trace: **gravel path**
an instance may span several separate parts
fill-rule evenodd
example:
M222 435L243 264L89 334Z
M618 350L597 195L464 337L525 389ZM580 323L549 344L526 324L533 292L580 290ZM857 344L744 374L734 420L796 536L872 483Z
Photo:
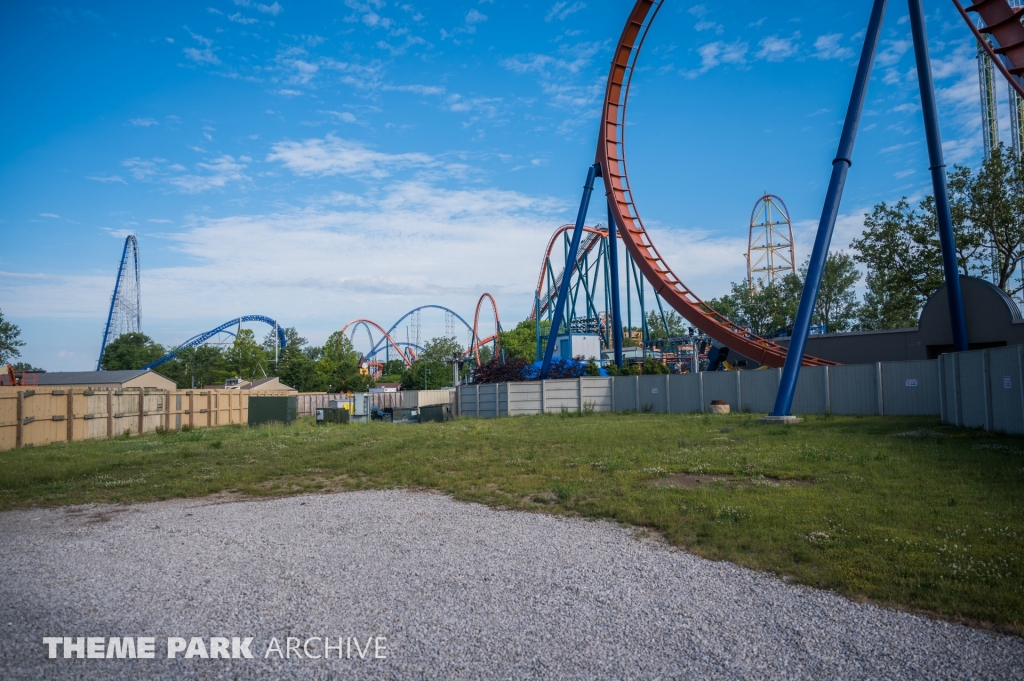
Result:
M728 564L705 561L608 523L493 510L428 493L385 491L295 497L265 501L215 503L208 499L133 505L21 511L0 513L0 627L0 679L354 678L443 679L858 678L1024 678L1024 641L852 602ZM155 637L155 659L62 659L48 659L43 637ZM208 638L252 637L253 659L167 659L167 637ZM319 655L324 636L332 647L355 636L365 657L343 650L341 659L281 659L264 656L274 637L285 651L288 637L313 641L308 652ZM379 660L365 647L371 637L383 637Z

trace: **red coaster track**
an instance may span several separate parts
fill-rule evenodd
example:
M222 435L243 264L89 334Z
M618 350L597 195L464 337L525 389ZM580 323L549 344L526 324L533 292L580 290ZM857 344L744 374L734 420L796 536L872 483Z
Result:
M718 313L696 296L674 273L659 253L647 233L635 205L626 169L624 137L626 106L634 67L649 27L661 6L661 1L637 0L618 42L607 82L595 162L600 165L611 213L623 241L646 278L663 298L686 319L719 342L754 361L773 367L783 367L786 355L786 347L757 336ZM805 355L802 364L811 366L834 365L838 363Z

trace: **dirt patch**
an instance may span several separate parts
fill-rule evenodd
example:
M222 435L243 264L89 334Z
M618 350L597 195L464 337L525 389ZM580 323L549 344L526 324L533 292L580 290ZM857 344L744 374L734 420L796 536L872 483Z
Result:
M810 487L814 481L782 479L766 476L758 476L751 478L732 476L680 473L649 481L652 486L688 489L695 489L715 483L724 483L730 486L798 487Z

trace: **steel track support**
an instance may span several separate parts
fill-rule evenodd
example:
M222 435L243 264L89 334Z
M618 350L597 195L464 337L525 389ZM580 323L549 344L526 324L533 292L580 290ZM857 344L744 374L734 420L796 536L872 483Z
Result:
M542 380L546 379L551 362L553 352L559 329L557 325L563 320L567 300L569 296L569 286L572 273L575 266L576 258L591 197L595 178L600 171L600 165L596 163L589 168L569 251L567 255L555 311L553 317L554 321L550 329L543 361L539 378Z
M621 321L619 286L618 278L619 274L617 248L617 229L610 205L608 203L608 249L611 295L612 321L612 327L614 342L614 360L616 365L621 368L622 364L622 354L623 332Z
M959 278L959 269L949 203L937 108L931 71L924 12L921 0L909 0L909 12L914 44L918 78L929 156L942 256L955 351L968 351L968 337Z
M880 36L887 0L875 0L873 6L836 157L832 164L832 173L815 240L792 334L786 357L772 416L781 417L790 415L793 400L818 293L847 174L850 166L853 148Z

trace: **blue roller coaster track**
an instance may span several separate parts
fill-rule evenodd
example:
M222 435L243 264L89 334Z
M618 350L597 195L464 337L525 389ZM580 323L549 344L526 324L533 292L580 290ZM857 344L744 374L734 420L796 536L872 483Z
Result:
M125 240L123 251L114 288L97 363L97 371L101 370L102 360L106 345L124 333L141 332L141 305L139 251L138 243L134 235L128 235Z
M396 328L406 319L417 312L426 309L438 309L450 314L464 324L468 331L472 334L473 330L472 326L459 315L450 309L440 305L428 304L412 309L399 318L387 331L388 335L392 335ZM369 360L385 349L386 338L382 338L374 344L370 336L371 350L365 355L365 359ZM409 343L399 343L397 344L412 347L418 351L422 352L423 348L417 345ZM363 324L366 329L369 337L370 333L369 327Z
M263 315L245 315L238 318L232 319L209 331L194 336L177 347L173 351L149 364L142 369L152 369L165 363L175 358L178 352L184 349L197 346L202 344L219 333L224 332L231 333L228 328L246 322L263 322L276 329L281 349L287 347L287 340L283 329L275 320Z

